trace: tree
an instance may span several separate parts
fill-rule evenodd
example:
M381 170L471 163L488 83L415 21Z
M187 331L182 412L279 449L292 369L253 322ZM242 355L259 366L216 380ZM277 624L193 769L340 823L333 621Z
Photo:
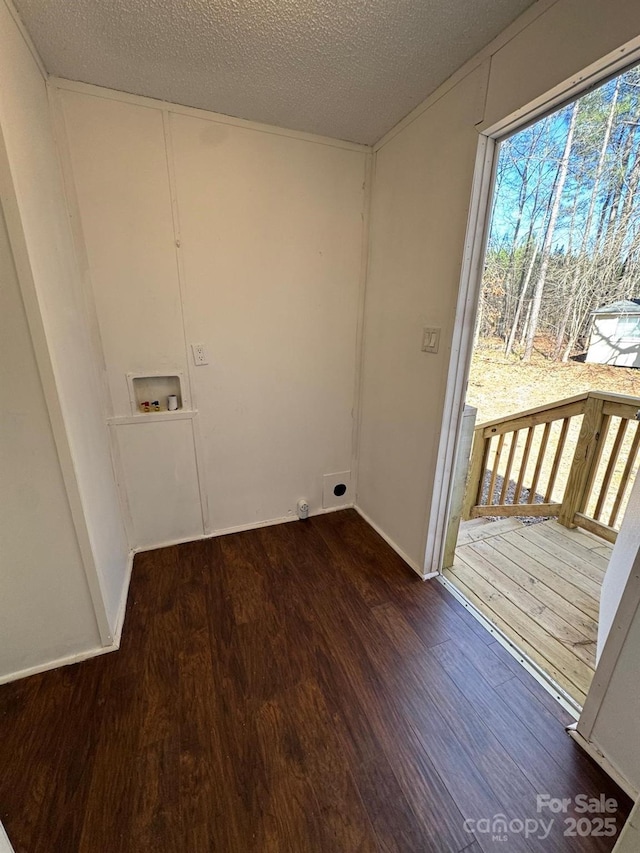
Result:
M541 252L541 266L535 285L523 359L527 362L532 356L535 337L537 331L541 305L544 291L556 224L560 208L561 199L568 171L576 123L580 101L575 101L570 108L569 127L562 158L559 164L557 181L554 189L550 215Z

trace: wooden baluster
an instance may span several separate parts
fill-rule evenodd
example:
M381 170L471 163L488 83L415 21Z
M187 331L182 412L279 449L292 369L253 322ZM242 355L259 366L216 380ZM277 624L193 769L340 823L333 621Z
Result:
M625 418L621 418L620 422L613 445L600 489L593 517L597 520L600 520L604 506L610 487L612 478L618 459L621 447L627 430L628 422Z
M592 494L597 477L598 472L611 421L611 415L603 415L599 432L597 438L595 450L593 457L582 500L578 508L578 512L585 513Z
M474 437L470 463L468 482L463 505L462 520L469 520L472 516L472 510L476 505L481 503L482 495L482 487L490 448L491 438L484 439L483 428L474 430Z
M564 418L563 421L554 458L544 499L544 503L549 503L551 499L565 445L571 418Z
M528 428L524 451L519 474L513 499L513 504L518 504L520 495L522 488L530 453L535 427L532 426Z
M508 455L506 468L504 474L503 483L500 495L499 502L501 504L505 504L510 478L514 458L520 433L517 429L512 435L511 444Z
M635 432L621 479L608 523L610 527L615 527L627 486L629 482L631 473L635 463L640 445L640 423L637 423Z
M499 437L496 450L494 456L487 501L488 504L495 504L493 499L495 488L496 480L498 472L498 468L506 434L502 433Z
M530 487L529 494L528 503L533 505L535 497L536 490L545 456L551 428L551 422L547 422L544 427L543 435L538 453L533 479Z
M603 415L604 400L589 395L586 401L579 439L576 446L568 480L558 519L560 523L567 527L574 527L574 517L586 505L597 469L604 438L605 427L608 423L608 416Z

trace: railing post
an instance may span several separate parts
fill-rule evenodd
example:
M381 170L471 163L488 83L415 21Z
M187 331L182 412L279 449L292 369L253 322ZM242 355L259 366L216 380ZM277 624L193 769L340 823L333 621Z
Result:
M575 527L574 520L576 512L582 512L588 501L604 441L602 430L604 420L603 409L605 400L589 395L586 400L582 424L558 518L559 523L567 527Z
M470 461L469 471L462 510L462 520L469 520L474 506L481 500L482 484L486 467L487 456L490 439L485 439L483 432L483 427L479 427L474 430L473 439L473 444Z
M454 470L448 524L446 535L442 569L453 567L455 556L455 550L459 532L472 443L473 439L477 409L465 404L462 420Z

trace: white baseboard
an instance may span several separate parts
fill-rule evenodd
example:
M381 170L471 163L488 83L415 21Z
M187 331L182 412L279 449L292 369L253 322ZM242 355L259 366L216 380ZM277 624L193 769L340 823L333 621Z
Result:
M114 634L113 642L105 646L99 646L69 655L53 659L49 661L9 673L0 676L0 684L9 683L33 675L84 661L103 654L115 651L119 648L123 628L133 564L135 553L130 551L128 558L124 582L113 634ZM2 835L0 831L0 853L5 853L2 844Z
M567 731L572 738L605 772L635 803L640 793L620 772L598 749L594 744L588 741L571 725Z
M142 553L167 547L210 539L242 532L246 532L280 524L299 521L298 517L292 513L286 516L219 529L209 533L186 537L167 540L157 544L147 545L134 548L134 553ZM352 508L353 504L349 503L341 506L317 509L310 512L310 517L317 516Z
M66 656L61 657L30 667L0 676L0 684L3 684L18 680L26 677L73 664L107 653L117 650L118 646L114 643L112 645L106 646L99 646Z
M437 575L438 573L425 574L424 569L420 567L376 524L369 517L359 506L355 505L354 508L358 513L387 543L404 561L412 569L424 580L428 579Z

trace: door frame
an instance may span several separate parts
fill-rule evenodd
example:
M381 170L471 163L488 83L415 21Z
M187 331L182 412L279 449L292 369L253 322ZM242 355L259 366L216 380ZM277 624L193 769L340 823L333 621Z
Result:
M481 122L476 125L479 134L469 209L446 385L446 389L428 522L423 574L425 578L440 574L450 507L452 475L454 468L471 361L474 332L481 287L485 254L490 225L490 216L499 144L503 140L574 100L581 95L640 62L640 35L577 74L490 126Z

